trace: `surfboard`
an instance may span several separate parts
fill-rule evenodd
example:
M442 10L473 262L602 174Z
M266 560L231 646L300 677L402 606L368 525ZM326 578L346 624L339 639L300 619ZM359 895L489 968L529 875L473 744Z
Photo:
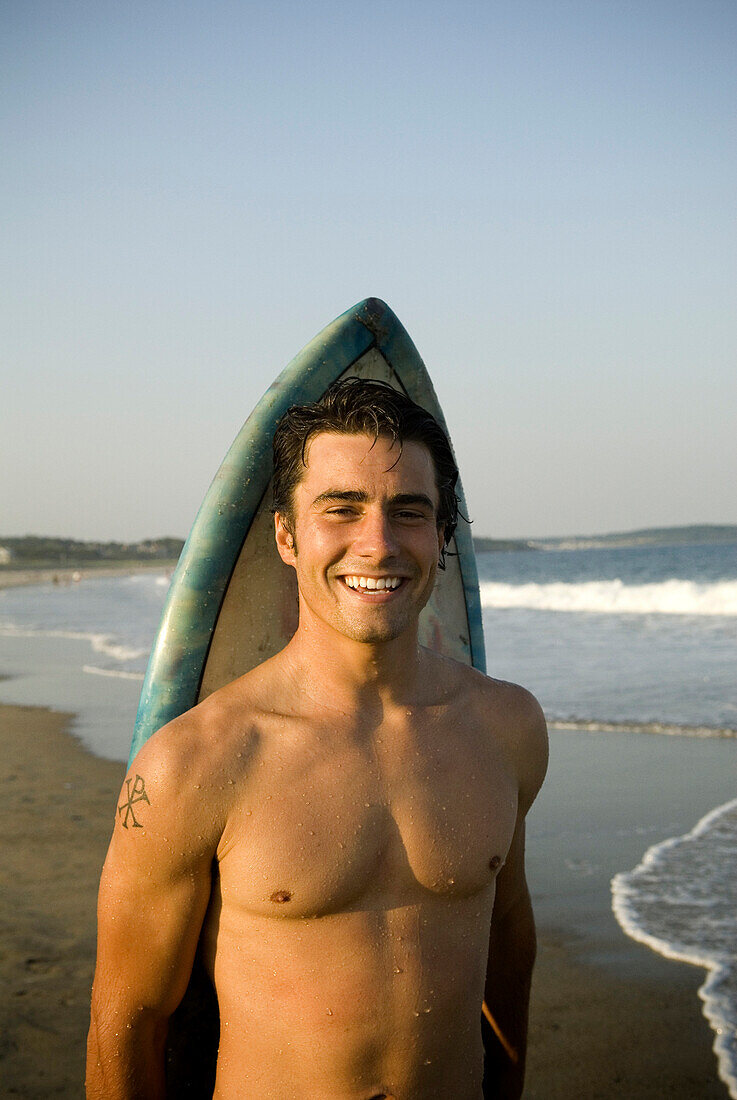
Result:
M352 376L380 379L405 392L448 430L427 370L410 337L391 309L377 298L367 298L329 324L288 364L251 413L227 454L204 499L174 573L142 689L129 763L153 732L286 646L297 626L298 605L295 572L280 560L274 540L271 493L273 432L279 419L291 405L317 401L335 379ZM420 643L485 672L485 658L477 571L469 526L461 519L432 596L420 617ZM176 1096L211 1096L217 1040L217 1005L198 970L169 1031L176 1036L169 1053L169 1089ZM462 514L467 515L460 478L457 488Z

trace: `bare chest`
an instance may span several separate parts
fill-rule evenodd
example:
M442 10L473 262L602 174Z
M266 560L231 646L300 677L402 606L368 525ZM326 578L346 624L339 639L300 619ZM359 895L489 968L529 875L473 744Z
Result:
M219 855L219 887L223 907L277 917L310 917L367 907L412 904L430 894L467 897L490 888L507 854L514 830L517 805L517 787L500 753L490 745L440 739L423 748L384 754L373 746L331 746L328 752L265 755L256 774L257 782L248 784L235 802Z

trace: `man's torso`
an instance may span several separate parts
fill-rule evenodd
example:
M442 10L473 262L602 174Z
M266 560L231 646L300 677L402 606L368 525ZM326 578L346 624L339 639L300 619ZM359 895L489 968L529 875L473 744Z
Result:
M325 1100L366 1100L373 1096L478 1098L482 1057L479 1023L495 880L510 845L516 822L518 782L504 727L504 707L496 711L476 674L429 656L430 686L414 704L357 716L314 706L306 693L301 702L280 699L275 665L227 689L218 705L218 720L225 743L217 786L228 803L227 821L218 850L211 903L203 930L204 954L218 993L221 1021L217 1097L252 1096Z

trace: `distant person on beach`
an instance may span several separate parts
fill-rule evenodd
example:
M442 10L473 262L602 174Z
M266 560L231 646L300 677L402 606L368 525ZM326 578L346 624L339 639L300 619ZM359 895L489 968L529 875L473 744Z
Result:
M524 818L544 779L548 746L542 712L531 694L418 646L418 621L457 521L457 470L447 439L432 416L386 385L352 380L335 384L317 404L289 409L274 435L275 534L278 553L297 573L300 625L285 649L160 730L141 750L125 781L100 888L97 961L88 1047L87 1096L93 1100L164 1098L167 1024L186 991L198 945L217 994L221 1029L214 1096L223 1100L469 1100L518 1098L522 1093L530 983L536 937L524 869ZM482 1020L482 1001L497 1035Z

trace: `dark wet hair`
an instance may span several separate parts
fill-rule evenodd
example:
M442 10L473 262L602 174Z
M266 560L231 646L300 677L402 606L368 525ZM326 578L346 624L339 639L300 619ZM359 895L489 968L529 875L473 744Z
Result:
M306 463L307 444L314 435L325 432L348 434L368 434L375 439L387 435L401 449L404 442L417 442L426 446L433 460L439 499L437 522L443 530L445 547L451 542L458 520L458 499L455 492L458 471L448 438L434 417L402 392L381 381L352 377L334 382L317 402L305 405L293 405L279 420L273 439L273 509L282 514L289 529L293 522L292 510L294 489L301 480ZM440 566L444 568L445 548L441 552Z

